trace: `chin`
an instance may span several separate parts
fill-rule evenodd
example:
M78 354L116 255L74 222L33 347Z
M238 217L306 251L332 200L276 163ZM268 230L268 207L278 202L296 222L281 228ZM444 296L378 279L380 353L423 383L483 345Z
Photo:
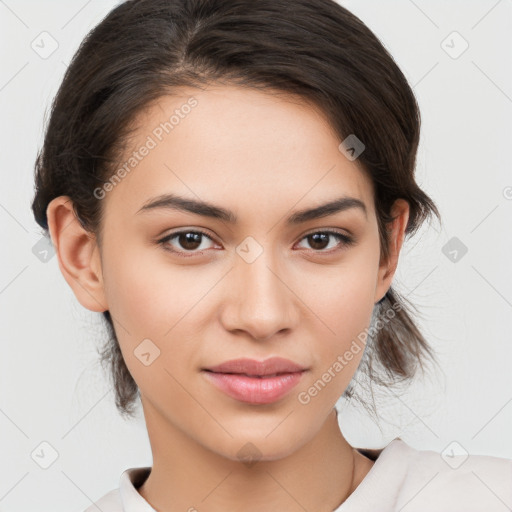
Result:
M231 429L234 437L223 436L220 444L218 439L212 440L208 440L207 445L209 449L222 456L230 460L244 463L249 467L253 466L256 462L273 461L283 459L289 456L298 450L307 442L307 438L302 439L297 437L297 431L292 432L286 429L282 429L281 432L274 431L268 434L273 429L262 428L258 429L256 424L256 427L241 435L239 430L235 435ZM298 427L294 424L294 428Z

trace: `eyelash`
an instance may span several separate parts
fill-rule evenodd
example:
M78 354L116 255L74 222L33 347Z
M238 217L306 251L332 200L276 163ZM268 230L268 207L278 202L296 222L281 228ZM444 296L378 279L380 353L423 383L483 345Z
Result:
M214 241L210 235L201 229L185 230L179 231L169 234L156 242L163 247L167 251L176 254L181 257L192 257L199 254L202 254L202 251L181 251L170 248L166 243L182 234L188 233L201 234L210 240ZM326 234L331 235L336 238L341 242L341 247L327 251L321 250L310 250L319 254L325 254L329 255L345 248L351 246L355 243L354 239L337 231L327 230L318 230L306 234L300 241L301 241L310 236L316 234ZM184 255L188 252L191 254Z

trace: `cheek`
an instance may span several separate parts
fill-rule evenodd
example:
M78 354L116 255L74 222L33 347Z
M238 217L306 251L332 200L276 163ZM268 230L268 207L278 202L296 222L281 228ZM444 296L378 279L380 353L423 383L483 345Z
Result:
M135 243L129 248L119 244L104 252L107 256L105 260L106 292L109 309L133 337L150 337L163 338L174 326L187 319L187 313L200 301L211 284L200 276L192 267L174 266L166 258L163 249L143 247L134 250Z
M330 335L332 340L345 340L356 333L357 329L366 328L370 321L373 309L378 270L378 264L372 251L360 246L338 264L327 267L317 266L302 270L300 282L302 286L301 296L305 298L304 302L324 325L324 332Z
M333 366L338 361L343 365L343 379L337 378L338 382L342 379L346 386L356 370L365 347L366 331L370 323L374 306L372 301L373 295L361 285L354 288L347 288L341 292L331 295L331 301L325 305L325 309L319 309L319 315L329 328L324 330L325 334L319 341L315 350L321 362L318 368L321 374L328 370L338 373L342 370L339 365Z
M311 338L316 343L311 348L315 360L314 373L307 384L316 388L311 390L311 396L322 393L324 403L336 401L346 388L356 371L364 352L367 330L370 324L374 307L374 298L378 267L372 252L355 251L352 255L339 265L319 270L315 269L310 276L303 273L301 282L309 288L302 290L302 296L306 298L305 302L312 313L311 322L308 327L312 331Z
M311 310L324 322L325 327L332 336L345 338L351 327L365 325L373 308L373 301L375 290L374 282L368 276L359 278L351 274L346 276L341 272L336 278L327 278L320 283L317 276L315 289L310 291L307 296L307 303Z
M328 314L324 312L325 323L329 325L329 330L323 329L325 336L316 336L316 344L312 349L315 362L311 374L298 391L297 400L309 410L315 410L318 415L326 414L342 396L356 372L365 351L367 330L370 323L373 308L364 295L359 299L355 296L346 301L341 295L337 309Z
M173 268L157 250L140 249L140 251L128 250L120 245L111 247L104 264L107 301L113 318L119 343L127 366L139 386L143 389L148 385L162 389L169 386L169 376L164 368L178 376L182 374L184 368L190 368L194 363L193 359L199 348L200 337L196 336L201 313L209 297L208 293L214 286L218 278L210 273L202 273L191 267L182 266ZM151 363L152 379L146 380L147 368L144 364L142 354L150 354L146 357L155 361Z

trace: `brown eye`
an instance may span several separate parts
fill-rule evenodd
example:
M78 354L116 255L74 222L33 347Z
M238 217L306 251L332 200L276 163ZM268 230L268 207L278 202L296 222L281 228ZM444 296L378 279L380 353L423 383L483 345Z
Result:
M209 248L203 244L205 238L206 239L213 241L205 232L194 230L182 230L184 231L175 232L168 235L157 242L164 247L165 250L176 253L185 253L189 252L191 256L195 254L201 254L201 251ZM175 239L175 245L169 243Z
M196 249L200 246L201 242L202 234L193 232L189 232L185 233L181 233L177 235L177 240L180 246L188 250L192 250Z
M338 245L337 243L338 248L345 246L348 246L354 243L353 239L347 236L337 232L333 231L320 231L312 233L305 236L302 240L307 240L308 244L314 251L319 252L331 252L330 250L326 250L326 248L329 248L329 243L333 238L339 241ZM330 249L334 248L336 251L336 244L330 247Z
M330 236L331 235L329 235L325 233L314 233L316 234L308 235L307 237L311 247L316 250L322 250L326 248L328 244Z

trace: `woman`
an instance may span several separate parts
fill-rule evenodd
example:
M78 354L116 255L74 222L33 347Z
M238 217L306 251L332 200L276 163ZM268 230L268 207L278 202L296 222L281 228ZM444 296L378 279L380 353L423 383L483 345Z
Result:
M35 218L51 237L63 275L83 307L103 314L111 336L102 358L110 364L118 411L129 416L140 396L153 454L153 467L127 469L118 486L87 509L105 511L284 511L499 510L512 506L512 461L493 457L440 454L416 450L398 438L379 451L352 447L340 432L335 405L340 396L357 398L354 384L359 373L383 387L410 380L434 355L401 298L391 287L402 244L438 208L413 179L420 124L417 102L403 74L374 34L356 17L332 0L232 0L132 0L120 4L90 33L71 62L55 100L44 143L36 164Z

